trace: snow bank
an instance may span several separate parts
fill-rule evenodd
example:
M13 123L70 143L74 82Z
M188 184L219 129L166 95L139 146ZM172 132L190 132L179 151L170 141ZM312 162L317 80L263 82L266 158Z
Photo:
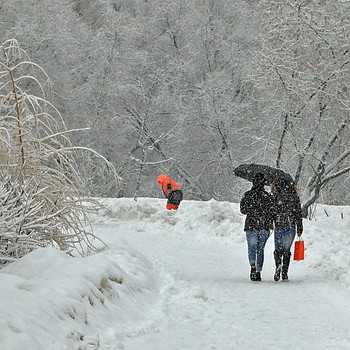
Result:
M157 304L158 284L158 277L146 259L127 246L121 245L119 250L110 250L85 258L73 258L51 248L39 249L0 271L1 290L0 295L0 329L1 349L8 350L49 349L55 350L96 349L100 346L99 334L113 323L115 332L121 334L142 332L144 327L150 327L145 320L145 310L148 310L148 305L153 308ZM139 323L139 330L134 326Z
M166 199L162 199L140 198L136 201L129 198L122 198L120 199L106 199L103 202L107 209L101 209L97 215L93 215L92 218L96 223L108 223L112 219L118 222L131 221L134 228L141 231L148 229L149 225L163 225L167 232L174 234L182 234L189 231L192 235L226 236L238 241L243 241L245 237L242 229L242 225L244 218L237 209L237 204L228 202L217 202L216 200L204 201L183 201L177 211L170 211L165 209Z
M319 205L316 209L313 220L304 220L304 233L303 237L305 241L305 261L309 266L335 278L347 286L350 286L350 207L338 206L331 206Z

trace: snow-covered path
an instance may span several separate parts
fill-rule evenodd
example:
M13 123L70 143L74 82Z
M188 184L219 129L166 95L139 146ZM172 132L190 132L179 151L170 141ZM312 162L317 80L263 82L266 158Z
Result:
M96 232L111 246L123 239L132 247L146 256L161 273L163 286L159 294L163 307L159 313L150 312L152 328L146 328L143 334L126 334L122 341L124 350L180 350L283 349L317 350L324 349L350 349L350 301L348 297L348 288L336 281L328 274L322 274L316 270L309 268L305 262L291 262L290 283L273 282L272 237L268 240L262 283L251 283L248 278L249 270L246 254L246 245L242 231L242 218L230 218L230 212L211 205L211 214L205 211L201 219L193 220L191 204L183 204L182 212L172 213L164 211L147 213L146 217L125 218L121 213L110 213L108 220L97 220L94 225ZM311 232L312 222L306 224L306 231ZM192 219L186 222L186 216Z

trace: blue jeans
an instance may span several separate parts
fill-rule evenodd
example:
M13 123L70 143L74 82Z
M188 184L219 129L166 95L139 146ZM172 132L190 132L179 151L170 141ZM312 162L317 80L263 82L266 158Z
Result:
M296 230L295 228L289 228L285 230L275 230L274 240L275 242L275 250L283 252L289 252L291 248L294 238L295 238Z
M255 264L257 271L262 271L264 260L264 250L267 240L269 237L269 231L263 230L256 230L254 231L246 231L246 235L248 246L248 257L250 265Z

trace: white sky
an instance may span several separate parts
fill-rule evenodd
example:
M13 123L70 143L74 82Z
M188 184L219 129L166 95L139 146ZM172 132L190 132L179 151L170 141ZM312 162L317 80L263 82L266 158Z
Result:
M111 249L87 258L71 258L51 248L39 249L0 271L0 350L199 350L272 350L276 349L307 350L341 350L350 349L350 300L349 296L350 278L350 207L318 206L315 221L304 220L305 261L291 261L290 282L273 282L273 236L268 240L261 282L250 282L246 243L243 228L244 216L240 215L237 204L231 203L183 201L178 212L165 210L165 200L141 198L136 202L131 199L107 199L108 210L102 210L92 218L95 234L107 243Z

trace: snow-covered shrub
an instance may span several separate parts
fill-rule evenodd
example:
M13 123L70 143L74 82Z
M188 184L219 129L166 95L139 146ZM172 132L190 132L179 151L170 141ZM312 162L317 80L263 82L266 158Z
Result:
M54 246L64 250L77 249L81 254L95 248L92 242L93 236L84 229L84 221L86 209L79 192L80 179L75 160L76 153L87 149L72 146L68 136L70 132L79 130L67 130L60 114L46 99L43 86L37 76L43 75L47 79L45 72L37 65L29 60L25 53L19 46L16 40L12 39L0 45L0 196L0 259L4 262L13 260L40 246ZM92 150L88 150L98 157L104 158Z

